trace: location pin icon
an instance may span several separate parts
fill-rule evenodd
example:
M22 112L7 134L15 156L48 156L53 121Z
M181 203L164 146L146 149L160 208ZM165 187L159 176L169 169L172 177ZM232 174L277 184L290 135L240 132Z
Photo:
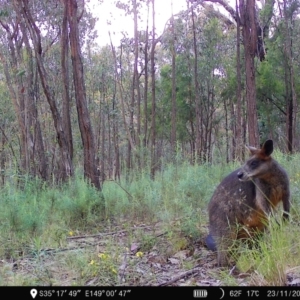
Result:
M36 289L32 289L31 288L30 293L33 299L35 299L35 298L37 295L37 290Z

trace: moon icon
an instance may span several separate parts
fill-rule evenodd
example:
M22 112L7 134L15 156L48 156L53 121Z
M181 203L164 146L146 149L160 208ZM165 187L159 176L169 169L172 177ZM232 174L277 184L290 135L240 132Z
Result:
M221 295L220 300L224 297L225 293L223 289L221 288L220 288L222 292L222 297Z

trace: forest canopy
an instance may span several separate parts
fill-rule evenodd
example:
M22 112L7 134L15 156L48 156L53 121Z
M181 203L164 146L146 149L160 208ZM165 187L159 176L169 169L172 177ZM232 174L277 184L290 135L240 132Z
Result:
M212 1L191 0L186 2L186 9L170 17L161 35L156 34L156 0L130 0L115 1L116 9L124 11L133 21L133 36L124 35L118 44L112 42L103 46L97 45L96 32L96 19L83 1L35 1L31 0L13 1L1 1L0 18L0 160L2 181L4 185L6 176L12 173L24 174L47 181L54 178L56 182L61 182L74 175L75 169L80 169L98 190L106 179L118 179L129 171L147 169L152 177L168 162L174 162L180 157L192 163L215 163L221 161L243 160L244 156L244 144L257 146L268 138L274 139L282 152L291 153L299 151L298 98L300 88L299 75L300 67L299 44L300 30L299 13L300 1L289 0L279 1L237 0L233 7L228 1ZM141 15L147 26L140 29ZM228 13L222 14L220 7Z

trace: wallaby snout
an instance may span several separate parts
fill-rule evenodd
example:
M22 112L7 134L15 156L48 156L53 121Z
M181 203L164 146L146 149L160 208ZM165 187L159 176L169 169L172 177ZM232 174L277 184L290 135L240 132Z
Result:
M235 239L253 237L257 233L263 231L266 227L268 222L268 218L274 208L281 202L283 203L283 218L288 219L290 208L290 199L289 178L283 167L275 160L271 156L273 149L273 140L267 140L260 149L252 147L247 147L251 155L241 168L226 176L217 187L213 194L208 207L209 219L209 234L206 239L206 243L209 249L213 250L217 250L217 260L219 266L223 266L228 265L228 250Z
M246 171L242 170L243 171L239 171L237 174L237 178L238 176L239 181L246 181L250 180L251 177L249 175Z
M241 171L237 173L237 178L238 176L239 180L242 180L244 176L244 172Z

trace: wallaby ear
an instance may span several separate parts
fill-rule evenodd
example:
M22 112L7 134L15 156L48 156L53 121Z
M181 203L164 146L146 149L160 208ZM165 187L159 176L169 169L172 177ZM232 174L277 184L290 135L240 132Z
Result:
M261 150L264 154L266 156L270 156L272 154L273 150L273 141L271 140L267 140L264 144Z
M250 155L253 155L257 153L258 151L258 149L254 147L246 145L245 147L248 149Z

